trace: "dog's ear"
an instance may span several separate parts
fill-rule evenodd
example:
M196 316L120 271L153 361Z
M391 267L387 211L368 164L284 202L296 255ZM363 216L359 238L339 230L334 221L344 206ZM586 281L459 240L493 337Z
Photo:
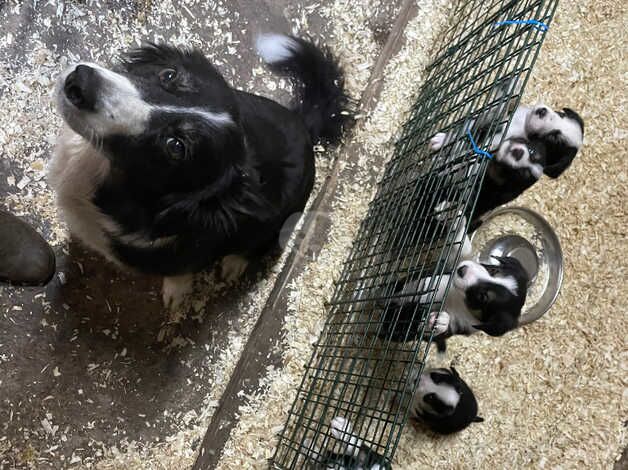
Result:
M583 136L584 134L584 122L582 118L577 112L570 108L564 107L563 111L567 117L577 122L579 125L581 129Z
M482 418L483 417L477 416L473 418L472 422L477 423L484 422L484 419Z
M503 313L496 315L488 321L479 324L473 325L473 328L480 330L491 336L497 337L502 336L516 327L518 323L517 318L507 313Z
M450 367L450 369L453 375L456 379L460 379L460 377L457 371L453 365L453 363Z
M570 165L576 155L578 150L574 147L570 147L566 149L564 154L555 162L546 165L543 170L546 175L554 179L558 178Z

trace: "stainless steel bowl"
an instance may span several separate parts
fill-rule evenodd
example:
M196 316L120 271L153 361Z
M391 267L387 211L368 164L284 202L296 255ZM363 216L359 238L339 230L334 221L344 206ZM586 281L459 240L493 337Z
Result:
M492 238L483 246L477 248L476 259L484 262L489 260L491 256L511 256L517 258L529 274L530 280L529 288L534 287L535 283L542 282L538 275L540 267L545 263L548 267L548 276L546 285L538 301L533 305L525 307L520 318L520 326L533 322L545 314L557 299L563 281L563 256L559 240L553 229L546 220L537 213L524 207L509 207L494 210L483 217L483 223L471 236L471 242L490 224L498 224L498 218L506 216L523 219L534 227L537 236L541 243L540 255L538 254L531 240L525 239L525 234L517 233L516 228Z

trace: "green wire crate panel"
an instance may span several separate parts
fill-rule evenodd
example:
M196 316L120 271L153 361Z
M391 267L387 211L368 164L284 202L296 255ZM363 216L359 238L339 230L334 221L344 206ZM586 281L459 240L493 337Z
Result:
M450 273L460 256L461 242L456 234L468 219L456 215L472 213L487 164L487 158L474 152L466 131L482 120L487 130L476 143L484 151L497 132L507 126L530 74L547 29L534 24L495 24L506 21L537 20L549 26L558 1L456 1L441 47L435 55L388 164L335 287L326 324L309 360L270 467L285 469L320 468L320 456L325 452L341 452L343 444L331 435L330 422L339 415L353 423L353 432L371 449L391 461L408 414L409 403L427 356L433 334L427 326L428 313L441 310L434 298L444 276ZM402 322L398 309L390 308L395 300L408 295L395 289L396 282L406 277L431 279L412 295L421 298ZM450 143L444 151L430 153L427 142L438 132L448 132ZM443 199L449 202L448 210L441 210L446 223L434 225L434 215Z

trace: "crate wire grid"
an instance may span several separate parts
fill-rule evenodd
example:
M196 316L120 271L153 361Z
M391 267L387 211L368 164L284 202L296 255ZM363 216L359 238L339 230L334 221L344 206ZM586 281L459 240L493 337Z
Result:
M409 412L410 401L417 384L415 379L423 368L433 335L427 327L427 314L442 309L434 297L441 283L457 263L462 246L456 233L465 221L458 214L471 214L489 161L475 154L466 134L480 120L490 117L478 146L485 149L496 133L508 125L513 110L518 104L546 33L532 24L494 25L507 20L538 20L549 26L558 0L510 1L475 1L456 1L450 19L452 25L446 33L403 129L347 259L329 305L329 314L297 392L271 464L272 468L299 469L308 466L317 467L326 451L342 453L344 445L329 434L332 417L341 416L353 423L353 432L371 449L391 461ZM423 299L413 307L409 321L399 322L401 309L391 310L391 305L408 295L394 290L395 283L403 278L422 279L430 276L429 280L411 297ZM430 138L438 132L446 132L453 137L440 151L432 153L426 148ZM446 222L436 228L431 224L438 204L444 200L450 203L449 209L440 211Z

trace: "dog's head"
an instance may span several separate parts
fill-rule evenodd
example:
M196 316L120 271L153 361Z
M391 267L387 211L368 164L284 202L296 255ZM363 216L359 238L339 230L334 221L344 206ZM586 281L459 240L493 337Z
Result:
M561 111L555 111L544 105L537 105L532 109L527 118L525 126L526 134L529 140L542 142L546 149L546 162L544 168L544 173L553 178L560 176L570 165L583 143L584 123L581 117L576 112L569 108L565 108Z
M176 49L168 46L150 44L127 53L112 70L90 63L82 63L72 67L59 77L57 88L57 104L62 117L72 129L101 150L122 177L132 181L146 192L150 189L159 194L194 189L214 183L214 190L229 184L243 155L244 144L234 94L220 74L200 52Z
M525 302L529 278L525 270L519 261L511 257L494 258L497 264L482 264L471 261L465 261L459 264L454 274L454 287L463 294L466 307L479 319L479 323L472 326L492 336L500 336L513 329L517 326L521 310Z
M532 141L519 137L514 137L505 140L500 146L495 155L495 160L497 164L513 172L518 179L531 185L541 177L546 163L546 148L541 140ZM508 178L509 182L512 179Z
M477 415L478 407L474 394L470 388L458 374L455 368L436 368L425 371L420 375L418 387L413 399L412 414L423 422L434 431L443 434L448 434L462 430L473 422L480 422L484 420Z

